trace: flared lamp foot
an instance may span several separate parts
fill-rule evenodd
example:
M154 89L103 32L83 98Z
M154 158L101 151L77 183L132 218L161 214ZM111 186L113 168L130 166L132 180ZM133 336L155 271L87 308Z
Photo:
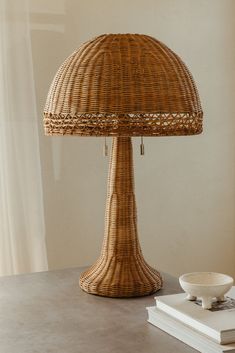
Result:
M114 257L101 259L94 265L82 274L80 278L80 287L88 293L108 297L133 297L149 295L162 288L163 281L159 272L149 266L145 261L142 256L135 258L129 258L121 262L118 258Z

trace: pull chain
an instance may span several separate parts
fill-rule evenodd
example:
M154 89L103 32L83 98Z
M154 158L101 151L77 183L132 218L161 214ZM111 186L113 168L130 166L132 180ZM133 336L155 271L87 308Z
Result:
M141 137L140 151L140 155L144 155L145 153L144 144L142 135Z
M106 136L104 139L103 154L106 158L108 155L108 147L106 139Z

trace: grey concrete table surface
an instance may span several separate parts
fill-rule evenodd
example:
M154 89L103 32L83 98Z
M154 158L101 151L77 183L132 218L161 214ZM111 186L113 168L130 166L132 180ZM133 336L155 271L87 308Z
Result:
M5 277L0 278L0 353L192 353L196 351L151 325L147 321L147 315L146 306L154 305L154 295L146 297L126 299L116 299L100 297L87 294L79 288L78 281L81 269L74 268L69 269ZM181 292L176 278L164 274L164 289L159 291L158 295Z

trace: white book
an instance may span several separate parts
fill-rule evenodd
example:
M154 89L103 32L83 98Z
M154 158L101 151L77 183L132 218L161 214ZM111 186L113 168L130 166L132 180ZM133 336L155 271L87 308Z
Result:
M188 326L177 320L173 318L159 309L155 307L148 307L148 322L188 345L202 353L224 353L228 352L231 353L235 353L235 344L221 345L213 341L206 336L194 330Z
M235 342L235 286L226 294L227 300L223 303L215 303L211 310L203 310L199 301L190 301L186 300L186 294L183 293L156 297L156 307L169 315L194 329L206 335L220 344L226 344Z

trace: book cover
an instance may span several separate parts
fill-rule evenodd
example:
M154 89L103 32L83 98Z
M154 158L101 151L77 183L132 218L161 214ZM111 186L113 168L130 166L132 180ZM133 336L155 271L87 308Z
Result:
M200 300L192 301L186 300L186 293L184 293L169 295L156 297L156 307L174 318L208 336L221 344L226 344L235 342L235 286L227 293L225 302L213 303L212 309L206 310L202 309Z
M196 331L179 321L173 318L161 310L154 307L148 307L148 322L162 330L181 341L202 353L235 353L235 344L221 345L211 340L207 336Z

